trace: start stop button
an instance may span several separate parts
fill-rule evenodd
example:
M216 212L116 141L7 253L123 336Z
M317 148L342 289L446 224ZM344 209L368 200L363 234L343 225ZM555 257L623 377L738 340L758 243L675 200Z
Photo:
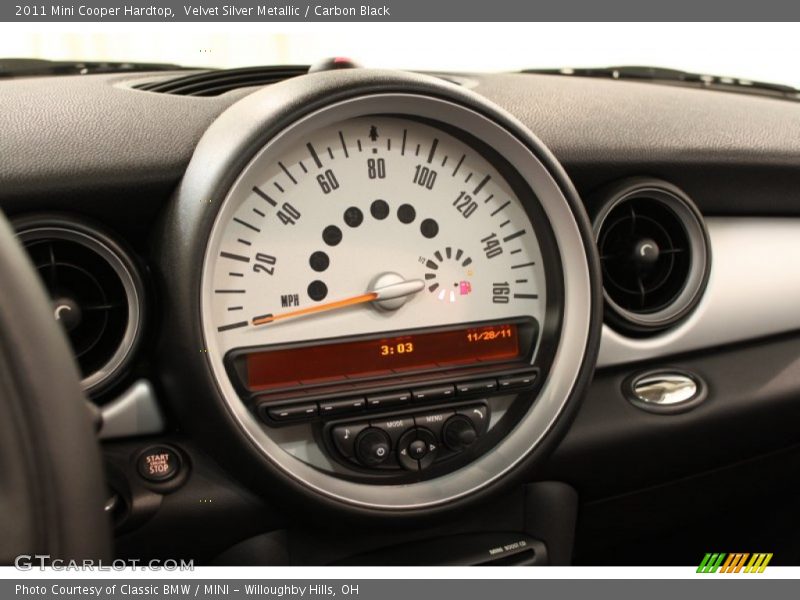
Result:
M177 451L172 448L165 446L154 446L145 450L139 457L137 463L139 474L148 481L153 482L163 482L171 479L177 475L181 467L181 458Z

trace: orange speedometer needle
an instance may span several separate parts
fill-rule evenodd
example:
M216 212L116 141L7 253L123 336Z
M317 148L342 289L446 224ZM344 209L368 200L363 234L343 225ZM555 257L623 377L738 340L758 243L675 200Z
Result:
M377 298L377 292L370 292L340 300L296 310L277 314L269 314L259 317L253 319L252 324L257 325L267 324L279 320L297 317L322 312L333 310L373 301Z
M257 317L252 320L252 325L257 326L272 323L276 321L330 311L366 303L383 300L389 300L411 295L421 291L424 287L423 280L415 280L402 281L377 288L369 292L339 300L291 311L275 314L269 314Z

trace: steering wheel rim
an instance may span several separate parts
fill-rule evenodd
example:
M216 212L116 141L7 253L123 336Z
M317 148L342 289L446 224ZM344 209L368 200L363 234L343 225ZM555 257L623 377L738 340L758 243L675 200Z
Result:
M16 556L37 554L65 560L108 559L111 555L110 522L103 509L105 488L100 453L77 369L64 333L54 319L49 301L32 263L17 240L6 218L0 214L0 402L0 471L0 564L13 564Z

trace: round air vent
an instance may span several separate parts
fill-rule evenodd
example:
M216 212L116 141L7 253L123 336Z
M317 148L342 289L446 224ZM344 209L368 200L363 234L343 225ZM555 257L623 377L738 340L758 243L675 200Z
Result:
M700 299L708 277L710 254L707 234L700 213L692 201L676 187L661 181L638 179L621 183L605 196L594 219L594 229L602 265L607 321L626 332L640 334L662 330L676 323L690 312Z
M141 337L143 310L143 288L142 281L127 251L110 236L99 228L69 217L59 216L37 216L16 220L14 224L19 237L34 263L51 297L54 317L65 329L82 373L84 390L93 393L100 392L116 381L128 366Z

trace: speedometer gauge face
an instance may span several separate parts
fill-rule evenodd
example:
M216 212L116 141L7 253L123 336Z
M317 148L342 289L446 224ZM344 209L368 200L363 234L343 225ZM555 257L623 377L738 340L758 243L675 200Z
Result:
M599 330L597 283L586 252L594 247L580 202L554 157L522 124L473 93L418 75L353 69L341 74L323 73L295 78L257 91L231 106L211 125L199 143L165 221L174 237L162 247L162 272L171 318L166 321L162 357L175 370L196 376L185 382L185 397L199 427L219 428L218 444L227 451L231 442L281 480L287 477L309 493L344 505L381 510L413 510L463 501L534 459L561 426L560 418L585 388ZM198 352L184 352L187 338L199 345ZM210 401L204 415L202 397Z
M254 348L266 352L250 358L245 384L252 389L297 385L318 379L355 378L375 372L394 372L522 358L530 362L545 320L548 293L540 230L531 218L505 164L478 140L434 123L399 116L381 115L345 119L291 140L275 152L261 152L241 175L219 213L208 249L204 283L206 331L212 334L220 354Z

